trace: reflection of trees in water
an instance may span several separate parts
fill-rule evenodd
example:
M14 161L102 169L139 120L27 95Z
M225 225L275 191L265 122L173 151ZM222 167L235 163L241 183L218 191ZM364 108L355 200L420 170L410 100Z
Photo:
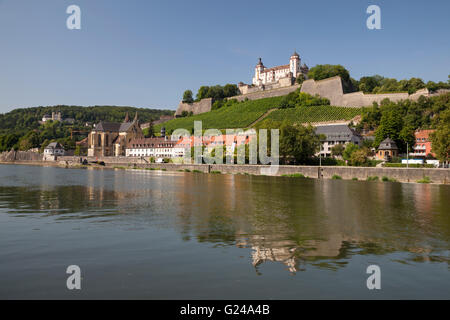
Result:
M109 190L82 186L57 186L44 188L24 187L10 187L0 186L0 207L6 208L7 212L17 216L21 216L38 214L42 217L51 216L60 216L59 219L77 219L113 215L121 212L116 208L119 201L129 198L126 193L113 191Z
M291 272L303 270L306 264L321 268L335 270L346 265L352 255L383 255L399 251L406 253L405 260L416 261L438 261L448 246L450 230L450 218L446 210L450 200L442 198L442 193L448 192L448 187L426 186L411 184L372 182L300 180L280 178L235 176L215 177L202 175L192 179L197 179L195 186L201 185L201 192L187 192L182 194L184 205L179 217L184 232L196 235L198 241L229 244L234 243L240 247L252 248L252 263L256 268L267 261L284 263ZM192 181L186 180L186 186L192 186Z

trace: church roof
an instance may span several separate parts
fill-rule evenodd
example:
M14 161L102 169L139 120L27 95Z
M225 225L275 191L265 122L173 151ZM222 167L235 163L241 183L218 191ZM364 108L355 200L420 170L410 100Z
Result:
M299 54L295 51L297 50L295 50L291 57L299 57Z
M120 125L119 132L124 132L128 131L128 130L132 125L134 123L130 122L126 122L128 123L121 123Z
M112 132L118 132L121 126L121 123L107 122L100 121L102 122L98 123L94 130L94 131L107 132L105 131Z

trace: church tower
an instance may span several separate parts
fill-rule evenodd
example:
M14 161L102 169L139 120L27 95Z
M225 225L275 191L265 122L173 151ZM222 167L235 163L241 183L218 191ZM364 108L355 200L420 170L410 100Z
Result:
M301 64L300 58L297 52L295 50L294 52L290 58L290 72L292 72L293 77L296 77L297 75L300 71L300 62Z

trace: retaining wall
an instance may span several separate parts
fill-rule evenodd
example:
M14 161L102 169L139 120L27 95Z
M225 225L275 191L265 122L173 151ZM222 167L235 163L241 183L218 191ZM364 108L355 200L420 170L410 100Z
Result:
M432 168L400 168L366 167L312 166L292 166L280 165L275 175L279 176L300 173L309 178L320 179L330 179L335 175L339 176L343 179L349 180L356 178L359 180L365 180L369 177L377 176L380 180L384 177L392 178L400 182L416 182L428 176L433 183L446 184L450 184L450 169ZM145 168L164 169L168 171L182 171L187 170L192 171L197 170L205 173L209 173L215 171L228 174L243 174L262 175L262 168L270 168L270 166L258 165L237 165L215 164L211 165L203 164L184 164L162 163L150 163L139 158L125 157L81 157L82 159L86 159L90 162L95 161L104 161L107 167L132 167ZM50 163L57 163L61 165L76 165L80 163L80 157L75 156L59 156L56 161L39 161L43 164ZM14 160L6 161L0 154L0 162L15 162ZM36 160L18 160L18 162L32 162L36 163Z

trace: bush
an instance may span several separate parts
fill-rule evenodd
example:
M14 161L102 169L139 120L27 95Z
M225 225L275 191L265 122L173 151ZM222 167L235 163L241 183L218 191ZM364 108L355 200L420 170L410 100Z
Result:
M333 175L331 179L334 180L342 180L342 177L338 175Z
M382 179L383 182L397 182L397 180L393 178L390 178L386 176L383 176Z
M354 177L351 179L354 181L358 181L358 178Z
M306 178L303 174L299 173L296 173L292 174L284 174L281 176L286 177L301 178Z
M369 181L378 181L379 180L378 176L368 176L366 180Z
M221 171L212 171L209 173L216 174L221 174Z
M422 179L417 181L417 183L430 183L432 182L430 178L428 176L424 176Z

